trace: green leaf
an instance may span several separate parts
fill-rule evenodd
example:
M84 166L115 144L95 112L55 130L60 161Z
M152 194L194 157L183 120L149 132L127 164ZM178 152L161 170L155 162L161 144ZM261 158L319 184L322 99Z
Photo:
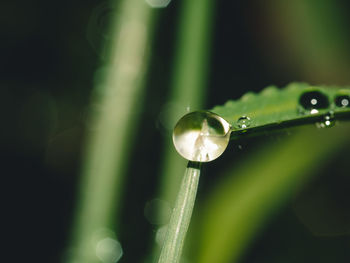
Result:
M350 109L349 105L341 106L337 102L337 98L341 96L347 96L350 100L350 89L343 87L321 86L313 86L303 83L292 83L282 90L274 86L267 87L258 94L250 92L245 94L238 101L228 101L225 105L214 107L211 111L219 115L231 124L233 131L233 136L241 134L244 132L256 132L257 129L264 129L281 125L294 125L307 122L314 122L323 118L326 113L331 113L333 118L341 117L345 114L350 113ZM311 101L316 105L303 105L300 100L304 94L318 94L324 97L325 100L322 105L320 99L317 101ZM240 127L239 119L243 117L249 118L249 123L248 127ZM310 99L308 96L306 99Z

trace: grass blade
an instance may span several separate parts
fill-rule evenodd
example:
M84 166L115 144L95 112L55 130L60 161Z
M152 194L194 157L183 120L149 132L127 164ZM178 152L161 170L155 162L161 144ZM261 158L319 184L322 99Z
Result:
M163 245L158 263L175 263L179 262L181 258L181 254L185 239L186 235L190 222L196 195L200 174L200 163L189 162L184 175L173 212L169 223L167 233Z
M173 76L172 77L172 87L168 101L175 105L180 110L171 112L168 117L173 127L179 119L190 109L191 111L203 108L206 96L207 80L207 74L209 67L209 63L212 29L215 2L210 0L194 0L190 1L184 1L179 19L179 24ZM171 133L165 138L164 147L164 157L161 169L160 198L169 202L172 204L176 196L178 187L180 180L181 169L185 166L185 162L174 149L171 138Z

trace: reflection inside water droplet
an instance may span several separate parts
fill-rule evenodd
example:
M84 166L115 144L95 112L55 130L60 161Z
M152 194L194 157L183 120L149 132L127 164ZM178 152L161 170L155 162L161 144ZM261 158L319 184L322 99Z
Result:
M229 123L219 116L211 112L199 111L190 113L181 118L176 125L173 132L173 140L175 147L179 154L190 161L203 162L209 162L219 157L225 150L228 144L230 136L230 127Z
M237 124L239 128L245 129L249 127L251 124L251 120L250 118L246 116L244 116L240 117L237 121Z
M316 114L320 112L316 109L311 109L310 112L310 114Z

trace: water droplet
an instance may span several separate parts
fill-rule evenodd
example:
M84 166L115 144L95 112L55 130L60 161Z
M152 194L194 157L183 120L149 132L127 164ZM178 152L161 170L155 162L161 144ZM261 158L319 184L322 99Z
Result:
M350 97L346 95L340 95L342 96L338 96L335 98L335 102L336 106L344 108L346 107L350 107Z
M251 120L250 118L246 116L244 116L240 117L237 121L237 124L239 128L245 129L249 127L251 124Z
M319 128L324 128L333 127L335 125L335 121L334 114L333 112L331 112L327 113L327 114L323 116L323 120L320 122L316 123L316 126Z
M299 104L306 110L310 112L310 114L316 114L319 112L318 109L323 109L328 108L329 104L328 97L322 93L318 91L310 91L301 95L299 99Z
M187 114L180 119L176 125L173 132L173 141L176 149L181 156L191 161L202 162L209 162L219 157L225 150L228 144L230 137L230 127L229 123L219 116L213 113L204 111L198 111Z

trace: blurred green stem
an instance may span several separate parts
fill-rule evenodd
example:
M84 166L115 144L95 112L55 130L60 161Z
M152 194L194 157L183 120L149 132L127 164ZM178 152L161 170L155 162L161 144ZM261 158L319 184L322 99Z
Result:
M215 2L210 0L194 0L192 1L183 1L179 22L175 59L172 80L172 87L168 101L176 106L177 111L173 111L168 115L169 123L174 127L176 122L188 111L202 108L206 97L207 77L209 66L209 60L214 9ZM182 170L186 162L176 151L172 143L171 133L165 138L164 147L164 158L162 162L159 193L161 199L169 202L172 207L180 184ZM167 235L166 240L161 253L160 262L174 262L169 259L179 260L186 232L188 226L184 226L182 232L182 237L177 237L170 231ZM181 223L181 219L179 213L174 212L169 224L174 226L176 220ZM159 248L155 245L152 257L156 258L159 252ZM174 242L181 242L174 248ZM186 219L189 225L190 216ZM180 205L177 201L176 206ZM159 211L160 215L163 212Z
M168 101L175 105L178 110L170 112L167 118L173 128L178 119L188 111L202 108L206 95L207 79L207 75L209 67L209 60L211 41L212 25L214 10L213 12L215 2L210 0L195 0L191 1L183 1L180 15L178 19L179 23L175 59L170 93ZM172 143L171 133L165 138L164 145L164 158L162 162L159 189L159 193L160 199L168 201L172 207L179 188L182 171L187 162L176 152ZM164 256L170 254L172 240L175 236L168 234L166 244L162 251L161 262L173 262L165 260ZM153 253L153 258L158 258L159 248L155 245ZM175 215L174 214L170 222L174 225ZM161 210L158 214L162 214ZM175 253L173 249L171 253Z
M106 57L110 59L107 72L102 83L97 87L100 91L103 86L103 92L94 100L98 105L91 114L91 129L88 134L82 169L82 175L80 185L80 190L74 224L72 230L72 237L70 248L75 250L68 262L82 262L86 263L99 261L95 254L96 244L92 241L97 232L102 229L113 229L118 222L116 218L120 208L120 201L123 190L123 178L127 170L128 162L133 143L141 106L143 91L145 84L144 75L148 59L148 49L152 34L152 27L153 21L151 8L147 6L145 2L137 0L125 0L118 3L118 14L112 24L110 54Z
M178 119L189 110L202 109L206 95L206 90L208 78L209 61L214 8L215 2L210 0L193 0L191 1L182 1L183 4L179 21L174 70L172 80L172 87L168 101L175 105L180 110L171 112L168 117L173 127ZM172 144L171 133L166 138L164 148L165 156L161 168L160 198L169 201L173 204L181 178L182 170L186 162L176 152Z
M185 172L172 215L170 220L158 263L176 263L180 261L183 247L186 235L190 222L196 195L197 191L200 174L200 163L189 162L188 166Z

